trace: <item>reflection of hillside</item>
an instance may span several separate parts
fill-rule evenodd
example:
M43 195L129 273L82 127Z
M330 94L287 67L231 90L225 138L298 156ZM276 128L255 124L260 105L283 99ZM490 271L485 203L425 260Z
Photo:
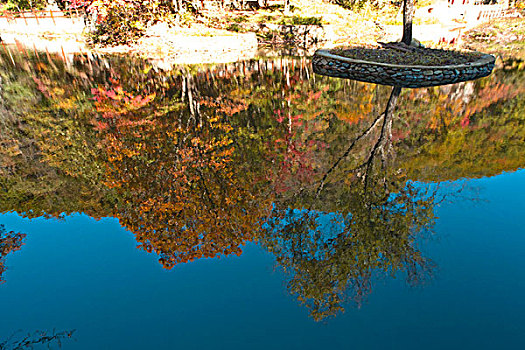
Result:
M249 241L260 241L290 273L289 290L311 308L312 315L318 319L338 313L348 295L359 303L370 291L373 275L403 273L411 284L427 278L432 264L417 250L417 238L432 228L436 192L408 180L438 181L493 175L523 166L524 127L522 114L524 97L523 70L512 64L481 81L449 87L403 91L397 100L396 117L379 118L389 100L389 88L313 76L307 60L262 60L210 67L185 67L161 75L143 63L114 58L91 60L78 56L69 69L58 62L34 61L13 64L0 54L2 89L0 93L0 159L0 211L15 211L30 216L83 212L94 217L113 216L129 229L144 250L157 253L165 268L194 259L240 253L242 245Z
M513 171L524 166L525 152L523 145L525 134L525 121L523 117L525 98L524 71L518 62L509 61L489 79L452 86L448 86L430 90L412 90L408 98L413 101L418 101L419 105L406 103L406 108L400 108L400 118L406 121L410 134L405 136L400 142L398 153L410 177L415 180L434 181L442 181L453 180L464 177L470 178L497 175L504 171Z
M45 215L57 216L74 212L84 212L94 217L100 217L110 214L108 210L110 197L98 183L101 171L97 166L97 158L95 132L88 123L90 116L89 111L91 107L86 92L92 85L99 72L84 66L82 70L68 69L59 59L44 63L39 60L28 62L17 58L15 67L9 58L0 55L1 64L0 77L2 88L0 92L0 185L0 212L14 210L30 217ZM94 75L90 79L87 74Z

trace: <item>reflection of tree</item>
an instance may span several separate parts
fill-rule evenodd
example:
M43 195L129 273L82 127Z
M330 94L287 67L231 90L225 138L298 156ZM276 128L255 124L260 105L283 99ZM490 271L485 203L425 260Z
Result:
M238 156L236 131L219 115L215 116L198 111L199 105L190 102L191 108L185 109L176 101L164 112L149 104L155 97L132 96L118 85L109 90L100 89L97 93L97 109L102 118L98 123L104 138L102 145L107 155L106 185L116 189L121 201L116 209L116 215L124 226L134 232L137 240L145 250L159 254L161 263L168 268L179 262L231 253L240 254L242 244L258 236L259 222L271 206L269 199L259 198L253 172L239 161ZM194 101L197 97L189 79L183 78L186 93L182 96Z
M429 229L433 223L434 194L426 191L417 185L409 182L404 175L387 164L394 106L401 89L394 88L384 113L358 136L335 162L326 171L319 184L308 190L301 189L301 201L295 201L296 211L285 206L276 206L275 215L268 223L267 235L263 238L263 244L275 254L280 265L292 275L288 289L310 308L312 317L318 320L331 316L342 310L342 304L349 294L359 304L372 288L372 278L377 272L394 275L400 272L406 274L408 283L416 284L425 279L431 271L432 263L420 254L415 242L416 237ZM380 124L379 133L364 161L357 161L356 165L346 169L342 164L359 142L368 138Z
M6 231L4 226L0 224L0 283L5 281L2 280L2 276L6 268L4 264L4 260L7 255L12 252L19 250L23 244L23 240L25 239L26 235L21 233L16 233L12 231L8 232Z

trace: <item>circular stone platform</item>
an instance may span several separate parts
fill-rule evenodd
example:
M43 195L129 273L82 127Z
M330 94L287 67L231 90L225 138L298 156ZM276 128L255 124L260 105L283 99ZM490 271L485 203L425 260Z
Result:
M482 54L480 58L475 61L462 64L434 66L393 64L360 60L341 56L331 53L327 50L318 50L314 55L312 62L314 72L323 75L385 85L413 88L451 84L476 79L482 77L488 76L491 72L494 66L495 59L493 55Z

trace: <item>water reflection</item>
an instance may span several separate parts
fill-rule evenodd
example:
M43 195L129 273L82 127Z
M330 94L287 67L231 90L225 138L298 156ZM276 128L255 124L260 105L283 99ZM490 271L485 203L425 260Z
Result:
M13 334L7 339L0 342L0 350L14 350L33 349L37 346L42 345L40 346L46 345L48 349L51 349L51 345L56 344L60 349L63 341L72 338L75 330L61 331L58 332L54 330L50 332L46 331L35 331L31 333L24 334L20 332Z
M14 211L29 217L57 217L80 211L96 218L112 216L133 233L141 249L158 254L160 263L166 268L195 259L241 253L242 244L256 240L275 255L278 263L289 273L288 289L310 308L312 316L318 320L338 313L348 298L360 303L371 291L374 276L404 274L409 283L419 283L430 277L434 265L418 248L418 238L432 230L435 205L444 195L428 182L449 181L464 177L489 176L523 167L524 105L523 66L509 61L489 78L460 85L404 91L399 97L395 116L392 112L396 97L386 87L314 76L306 59L259 60L211 67L188 66L168 72L155 71L149 64L116 57L91 59L77 55L71 64L35 57L30 61L1 55L0 129L0 212Z
M264 246L276 255L278 263L292 276L287 286L294 295L310 309L311 316L318 321L342 311L345 300L352 299L359 305L372 289L372 277L380 273L394 276L400 272L405 273L408 284L419 284L431 275L433 263L422 255L415 244L417 238L430 230L433 224L433 210L437 193L407 181L406 175L393 164L392 135L393 112L401 89L396 87L392 91L384 112L362 131L357 133L341 155L312 186L303 186L296 194L292 202L279 203L268 223L269 229L261 238ZM355 158L354 153L364 155L363 159ZM356 151L361 145L361 152Z
M26 235L21 233L17 233L12 231L7 232L4 225L0 225L0 283L6 282L2 278L3 273L6 269L5 262L5 257L10 253L19 250L23 244Z

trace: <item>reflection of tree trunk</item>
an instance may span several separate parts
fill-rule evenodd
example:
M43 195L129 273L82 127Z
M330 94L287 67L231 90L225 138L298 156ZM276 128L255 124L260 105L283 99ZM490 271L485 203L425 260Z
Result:
M198 91L193 80L192 76L189 72L185 72L188 74L183 74L182 91L182 101L185 101L187 98L190 116L187 127L192 120L196 126L197 125L202 126L202 120L200 114L200 105L197 99L194 98Z
M402 42L410 46L412 39L412 26L414 10L414 0L403 0L403 33Z
M397 103L397 100L399 96L401 91L401 87L394 87L386 107L384 114L384 120L380 136L376 145L374 151L380 150L382 153L382 160L384 161L386 158L386 153L389 149L391 144L393 112Z
M335 169L342 160L348 156L358 141L365 137L369 135L372 130L376 127L382 118L383 118L384 114L380 114L375 120L362 134L352 141L350 145L340 158L339 157L335 163L329 169L325 174L322 179L320 184L317 190L316 197L318 197L324 186L326 180L330 173L335 170Z
M325 184L327 177L335 170L342 160L346 158L354 147L356 143L370 134L383 118L383 122L380 135L373 148L367 160L355 169L356 170L365 167L364 179L365 187L365 193L367 188L368 176L372 170L374 160L378 152L381 152L382 156L382 162L383 168L385 168L385 164L390 145L392 134L392 129L393 113L402 88L400 87L394 87L384 112L376 118L372 124L359 136L352 141L350 145L346 150L327 171L323 177L318 187L316 194L316 198L319 196Z
M384 113L384 117L380 135L366 162L366 166L364 182L364 191L366 195L369 177L372 171L374 160L378 152L381 152L381 160L383 171L386 166L387 154L389 152L391 145L393 112L397 103L397 100L400 94L402 87L394 87L388 102Z

